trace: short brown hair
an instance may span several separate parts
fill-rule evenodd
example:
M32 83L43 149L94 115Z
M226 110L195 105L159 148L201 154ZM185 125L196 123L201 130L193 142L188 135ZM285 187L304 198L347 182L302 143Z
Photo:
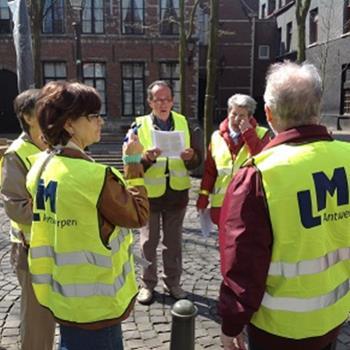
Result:
M30 128L25 120L24 115L31 117L35 117L34 113L36 101L39 95L40 91L39 89L29 89L19 94L15 99L13 103L14 109L20 124L22 130L28 133Z
M93 87L77 82L53 81L44 86L37 101L36 108L37 117L44 136L49 146L64 145L68 142L71 136L64 128L64 124L68 119L75 120L85 115L99 113L101 106L101 100L97 92Z
M157 80L150 84L147 89L147 97L148 101L152 101L153 99L153 95L152 90L154 86L158 86L167 87L170 89L171 95L173 97L174 97L174 93L173 88L171 84L164 80Z

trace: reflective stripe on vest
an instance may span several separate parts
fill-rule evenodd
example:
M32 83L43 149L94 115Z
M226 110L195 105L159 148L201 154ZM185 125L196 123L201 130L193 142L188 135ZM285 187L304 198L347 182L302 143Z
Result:
M145 183L143 178L134 178L132 179L127 179L126 182L128 186L128 187L139 186L144 186Z
M50 285L53 291L57 293L63 297L71 298L76 297L96 297L100 296L107 297L114 297L121 290L124 285L126 281L127 275L132 272L131 264L128 260L122 267L122 273L118 276L116 276L114 282L108 285L105 283L98 283L98 282L91 284L80 284L78 283L61 285L58 281L53 279L52 275L46 274L41 274L31 275L33 284L39 284Z
M37 146L30 142L24 139L25 135L23 132L10 146L6 151L5 154L15 153L21 161L23 165L27 171L31 168L30 156L31 156L40 152L40 150ZM18 223L10 219L11 226L10 237L11 242L17 243L21 243L24 237L26 243L30 243L30 235L31 225L29 225Z
M87 251L83 251L63 253L55 253L54 248L50 246L41 246L39 247L34 247L30 249L30 255L31 259L48 258L54 259L56 265L60 266L67 265L89 264L108 268L112 268L112 262L110 259L110 257L92 252ZM116 237L110 242L110 246L113 254L118 252L126 236L129 235L129 230L122 228L120 234Z
M227 188L232 178L243 164L250 156L248 148L244 143L233 162L231 153L227 144L223 137L220 134L219 129L212 134L211 141L211 153L215 163L217 171L217 176L210 199L211 207L221 207L222 205ZM260 127L255 128L258 137L261 139L265 136L268 131L266 128Z
M264 191L270 216L273 237L272 256L266 284L266 290L259 310L253 315L251 322L257 327L269 333L292 339L300 339L321 336L338 326L347 319L350 306L350 236L348 235L350 218L350 204L349 193L350 165L347 161L350 150L350 144L337 141L317 141L306 144L296 145L280 145L267 150L254 157L254 163L260 172Z
M155 198L162 196L165 192L166 188L166 177L169 176L169 186L174 190L180 191L190 188L190 179L186 168L182 159L173 157L165 158L160 155L157 159L157 161L148 168L144 175L145 185L147 189L148 197ZM153 124L151 115L136 118L136 124L141 125L138 130L138 137L145 150L154 148L152 137ZM174 124L174 131L183 131L185 136L185 148L190 148L190 135L187 121L185 117L173 111L171 112ZM169 173L166 175L167 165Z
M37 178L45 158L39 158L28 173L27 182L28 189L34 198L34 220L32 226L32 239L29 254L29 265L35 294L40 304L49 308L57 318L72 322L85 323L117 318L123 315L137 293L137 288L132 250L133 239L131 230L125 228L115 227L106 246L101 242L98 204L108 168L106 166L81 159L73 159L56 155L49 160L40 177L39 186ZM116 169L110 168L124 186L125 182Z
M339 300L348 294L350 290L350 280L346 280L340 285L336 288L327 294L311 298L303 299L299 298L285 297L274 297L265 292L261 305L272 310L295 312L309 312L318 310L322 311L322 309L333 305ZM317 322L317 319L314 321Z
M271 262L268 274L272 276L282 276L288 278L304 275L319 273L326 270L336 264L342 261L350 260L350 248L342 248L331 252L321 257L304 261L300 261L296 263L276 262Z

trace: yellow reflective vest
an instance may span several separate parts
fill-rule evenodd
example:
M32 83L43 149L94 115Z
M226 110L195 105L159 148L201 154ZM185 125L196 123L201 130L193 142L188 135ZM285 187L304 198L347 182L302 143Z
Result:
M144 175L145 186L147 190L149 198L155 198L160 197L166 192L167 176L169 177L169 185L173 190L182 191L190 188L190 178L184 162L181 158L166 158L160 155L154 164L148 168ZM153 123L151 115L139 117L136 118L136 124L140 126L138 130L138 137L145 150L154 148L152 137ZM174 131L183 131L185 136L185 148L190 148L190 136L188 124L186 119L187 118L173 111L171 112L174 123Z
M246 160L250 157L249 150L246 144L244 144L238 153L234 161L233 161L231 153L227 144L224 139L220 134L219 129L212 134L211 141L211 153L217 169L217 176L212 193L210 195L210 201L211 207L221 207L222 205L227 188L232 178ZM258 137L261 139L265 136L268 131L266 128L257 126L255 129Z
M118 318L122 316L137 293L137 288L132 250L133 237L131 230L117 226L110 236L107 246L101 241L99 217L97 207L106 177L107 167L103 165L81 159L72 159L67 157L56 155L47 161L48 153L42 153L28 174L27 187L34 199L31 247L29 251L29 266L35 294L40 304L50 309L56 318L70 322L85 323ZM110 168L123 184L124 182L121 175L116 169Z
M321 336L338 326L348 318L350 307L350 203L349 199L350 179L350 165L349 160L350 144L338 141L319 141L301 145L280 145L265 151L254 157L254 163L260 173L272 227L273 237L272 255L266 285L266 289L260 308L253 316L251 323L269 333L286 338L297 339Z
M26 170L29 171L31 164L30 157L40 152L40 149L35 145L27 140L23 139L24 134L23 134L15 140L10 146L4 154L15 153L21 161ZM11 242L18 243L22 242L21 236L21 232L22 232L27 243L31 242L30 241L30 232L31 226L19 223L12 220L10 220L11 226L10 238Z

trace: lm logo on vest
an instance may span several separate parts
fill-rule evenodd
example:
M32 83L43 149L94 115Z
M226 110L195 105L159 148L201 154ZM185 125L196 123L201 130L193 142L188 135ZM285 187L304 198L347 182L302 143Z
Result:
M312 174L316 195L317 211L319 212L325 209L327 204L327 193L332 197L336 196L337 205L340 206L349 204L349 185L346 172L344 167L334 169L333 175L330 180L324 172L317 172ZM300 217L302 224L305 228L310 228L321 225L322 221L322 215L313 216L313 202L311 196L310 190L304 190L297 193ZM350 210L344 210L346 211L331 213L324 213L323 220L327 221L340 220L350 218Z
M52 213L56 213L56 200L57 182L55 181L50 181L46 187L45 188L44 180L40 178L39 182L36 195L36 206L38 210L45 210L45 203L48 199L49 200L50 210ZM36 214L35 212L33 220L36 221L40 221L40 216L37 212Z

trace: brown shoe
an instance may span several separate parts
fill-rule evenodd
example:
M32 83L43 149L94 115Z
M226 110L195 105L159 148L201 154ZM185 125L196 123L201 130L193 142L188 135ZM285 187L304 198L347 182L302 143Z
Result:
M148 288L142 287L139 291L139 292L136 299L139 303L144 304L146 305L151 303L153 298L153 290Z
M163 287L165 292L168 293L176 299L178 300L180 299L184 299L187 297L187 293L179 286L168 287L165 283Z

